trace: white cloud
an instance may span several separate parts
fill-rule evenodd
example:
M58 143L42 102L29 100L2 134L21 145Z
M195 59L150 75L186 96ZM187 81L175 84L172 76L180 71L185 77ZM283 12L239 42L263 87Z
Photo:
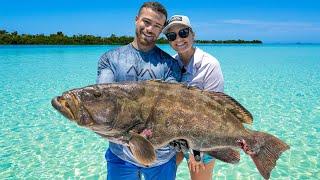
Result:
M194 23L194 26L203 28L204 27L216 27L224 25L231 25L248 26L258 28L263 28L282 29L293 29L302 28L305 30L316 30L314 31L320 30L320 23L302 22L296 22L292 21L287 22L281 21L261 21L257 20L239 19L229 19L225 20L221 20L209 22L202 22Z
M262 25L275 26L295 27L310 27L314 26L314 24L309 22L288 22L274 21L276 22L268 21L261 21L253 20L235 19L231 19L227 20L222 20L221 23L227 24L231 24L248 25L253 25L258 26Z
M194 21L193 26L199 39L259 39L265 41L272 41L276 40L285 41L302 41L319 42L320 26L320 22L314 22L292 21L265 21L261 20L239 19L226 19L222 20L207 20L206 22Z

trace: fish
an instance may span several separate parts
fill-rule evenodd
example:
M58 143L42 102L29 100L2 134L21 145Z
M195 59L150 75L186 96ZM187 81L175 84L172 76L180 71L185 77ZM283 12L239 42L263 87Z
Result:
M145 166L149 166L156 161L155 149L161 148L175 141L184 140L189 148L209 154L218 159L228 163L238 163L240 159L239 151L243 151L251 157L259 172L265 179L269 179L271 173L282 153L291 147L284 142L271 134L249 129L243 124L253 124L253 115L237 101L226 93L204 91L195 87L189 86L179 83L171 83L158 80L151 80L147 81L96 84L67 91L52 99L52 106L68 119L92 131L111 142L128 146L137 161Z

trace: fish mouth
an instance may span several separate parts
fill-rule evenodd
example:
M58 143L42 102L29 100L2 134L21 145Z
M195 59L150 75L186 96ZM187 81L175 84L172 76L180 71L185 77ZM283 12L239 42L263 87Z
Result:
M54 98L53 98L51 102L52 106L67 118L71 120L75 120L75 116L72 111L65 98L61 96L59 96Z
M57 110L63 115L67 118L72 121L75 121L78 125L83 126L90 126L96 124L95 122L88 111L85 107L81 106L79 99L77 99L76 95L72 93L66 93L61 96L56 96L58 97L53 98L51 102L53 107Z

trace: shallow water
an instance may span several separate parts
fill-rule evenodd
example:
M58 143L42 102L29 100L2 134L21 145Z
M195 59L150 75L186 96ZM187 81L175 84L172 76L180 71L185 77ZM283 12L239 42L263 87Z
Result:
M77 126L67 120L53 109L50 102L52 97L72 88L84 86L95 83L97 62L103 52L117 46L0 46L0 121L1 125L0 136L0 179L49 178L83 178L106 179L106 164L104 158L104 153L108 145L106 141L93 133ZM320 175L319 155L320 137L320 45L200 45L199 47L217 57L221 64L225 80L225 92L232 96L247 108L254 116L254 125L248 127L256 130L269 132L283 140L291 146L290 150L285 152L277 162L276 168L272 171L271 179L318 179ZM241 162L236 165L230 165L217 161L214 171L214 179L262 179L250 158L241 152ZM187 166L185 161L178 167L177 180L189 179ZM166 44L160 47L172 54L174 53Z

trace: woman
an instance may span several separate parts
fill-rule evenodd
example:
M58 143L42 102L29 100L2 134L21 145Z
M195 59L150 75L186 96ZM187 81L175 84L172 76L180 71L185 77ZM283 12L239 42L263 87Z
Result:
M163 32L166 36L171 46L177 53L174 57L179 63L182 70L182 82L190 86L195 86L203 90L219 92L223 92L224 88L224 82L223 77L220 66L218 60L209 54L203 51L199 48L194 46L194 42L195 34L193 30L188 17L180 15L175 15L170 18L166 26L163 30ZM188 165L191 177L192 180L202 180L211 179L215 162L213 157L209 155L205 154L202 156L201 161L196 161L194 157L198 158L201 156L188 155L190 154L186 153L184 155L188 161ZM177 163L179 164L183 159L183 154L179 153L177 156ZM200 153L192 150L193 154L198 154Z

